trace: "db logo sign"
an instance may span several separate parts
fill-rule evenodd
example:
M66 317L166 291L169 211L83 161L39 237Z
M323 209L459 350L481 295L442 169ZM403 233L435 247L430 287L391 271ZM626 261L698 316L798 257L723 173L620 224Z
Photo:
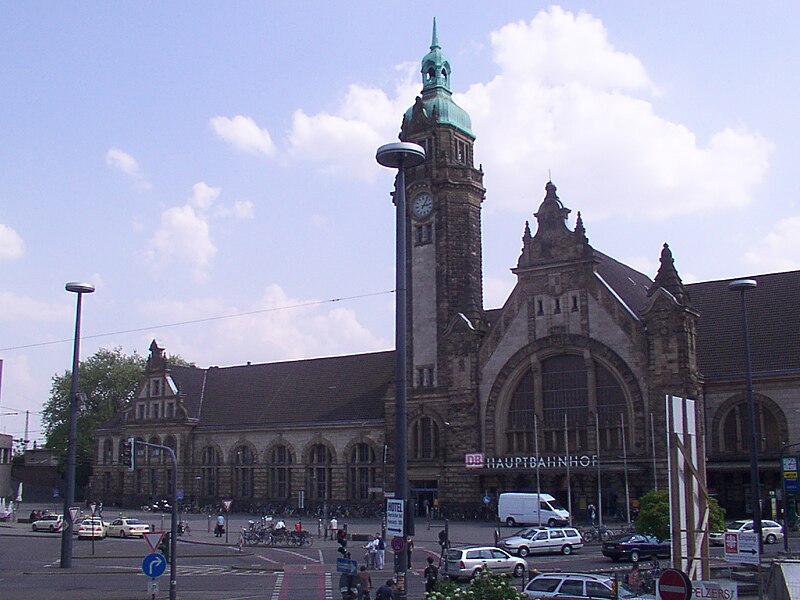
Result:
M485 460L485 456L484 453L465 453L465 464L466 468L483 468Z

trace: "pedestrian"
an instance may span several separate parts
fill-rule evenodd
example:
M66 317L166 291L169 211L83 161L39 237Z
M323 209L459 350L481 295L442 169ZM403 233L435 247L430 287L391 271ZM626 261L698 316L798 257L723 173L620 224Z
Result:
M383 570L385 566L385 541L383 537L380 533L376 533L376 563L375 568L378 570Z
M340 592L343 600L356 600L356 594L352 590L357 587L356 581L357 577L349 573L343 572L340 577L339 586Z
M374 538L372 538L362 547L366 550L365 555L365 559L366 565L368 569L376 569L377 540Z
M414 545L413 540L411 536L407 536L406 539L407 563L408 570L412 568L412 553Z
M370 600L370 593L372 584L370 575L367 570L366 566L362 565L360 568L359 577L359 600Z
M215 536L220 538L224 534L225 524L225 518L220 511L216 519Z
M596 517L596 508L594 504L593 503L589 503L587 507L587 512L589 520L590 525L594 526Z
M430 592L434 591L439 575L439 569L437 565L435 565L433 557L428 556L427 561L428 564L424 570L423 576L425 585L425 592Z
M392 579L388 579L385 584L380 587L376 592L375 600L394 600L395 598L393 587L395 582Z
M302 524L301 520L298 520L295 524L294 528L295 532L300 533L302 532Z
M338 530L338 521L335 516L332 516L329 523L329 529L330 531L331 539L335 539L336 538L336 534Z
M630 590L635 593L639 593L641 589L642 580L641 579L641 572L640 574L638 563L634 563L628 575L627 580L628 586Z

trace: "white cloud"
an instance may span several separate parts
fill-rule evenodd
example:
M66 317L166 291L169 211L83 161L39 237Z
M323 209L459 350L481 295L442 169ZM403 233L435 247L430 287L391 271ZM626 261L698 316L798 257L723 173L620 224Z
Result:
M254 206L251 201L235 201L233 207L233 213L236 218L241 219L255 219Z
M140 171L139 164L133 156L121 149L112 147L106 152L105 159L106 164L110 167L121 172L136 181L142 188L148 188L152 185L144 179Z
M230 144L235 148L241 151L254 154L262 154L268 156L273 156L276 150L271 137L267 129L259 127L252 118L240 115L231 118L219 116L211 118L209 123L216 135Z
M0 260L9 261L19 258L24 254L24 243L21 237L15 230L8 226L0 223Z
M11 322L59 322L70 318L74 311L73 305L66 302L69 298L65 295L64 302L50 303L40 301L28 296L16 294L11 292L0 292L0 320Z
M394 97L390 97L383 90L354 84L349 86L336 114L320 113L310 115L301 109L295 111L289 139L289 154L297 159L308 160L321 164L321 171L328 173L345 173L349 176L369 181L375 178L381 169L374 160L375 151L379 146L396 138L400 125L398 117L413 104L414 98L420 89L420 84L414 83L413 76L419 68L415 65L405 64L397 67L402 76L394 91Z
M184 263L189 265L195 280L204 282L207 277L207 267L218 250L210 238L210 229L206 211L220 194L220 189L211 187L200 181L192 187L192 195L183 206L170 207L162 212L160 226L151 240L146 255L151 261L160 265L175 263Z
M762 272L795 270L800 268L800 237L797 233L800 228L800 214L780 220L771 231L761 241L745 253L745 262L754 269Z
M684 124L673 122L656 114L652 99L660 92L639 59L614 47L602 22L584 11L575 14L554 6L538 13L534 20L506 25L490 35L497 74L488 82L475 84L453 98L470 113L477 136L475 163L491 163L485 181L488 192L485 209L527 213L540 202L549 171L562 191L565 203L597 221L613 214L652 220L747 206L768 169L773 144L763 136L740 126L725 127L703 142ZM337 112L309 114L300 109L295 112L289 139L291 156L319 163L323 172L345 173L369 180L378 172L373 159L376 147L395 136L400 124L399 117L422 88L410 75L418 70L417 64L406 70L392 97L378 89L351 84Z
M358 321L354 312L335 303L324 303L290 296L276 283L266 288L261 298L250 307L231 307L216 299L199 299L190 303L157 301L149 302L140 308L149 319L159 322L180 322L224 315L242 315L201 324L192 324L191 342L185 341L179 328L158 330L156 337L170 353L176 353L200 365L222 365L241 364L249 360L261 362L276 360L288 360L348 353L355 347L367 351L384 349L391 346L391 342L377 338Z

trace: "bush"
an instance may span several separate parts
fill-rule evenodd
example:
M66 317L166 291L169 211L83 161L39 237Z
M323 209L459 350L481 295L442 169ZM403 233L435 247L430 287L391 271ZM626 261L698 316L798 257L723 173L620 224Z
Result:
M526 596L516 590L508 578L492 574L484 569L479 575L471 581L468 587L464 588L458 586L455 582L448 580L439 581L436 586L435 591L425 593L424 600L526 600Z
M640 511L636 523L636 531L648 535L653 535L661 539L669 539L671 535L670 524L669 494L667 490L649 491L640 500ZM710 514L709 523L709 531L717 531L724 529L725 511L714 498L710 498L709 503Z

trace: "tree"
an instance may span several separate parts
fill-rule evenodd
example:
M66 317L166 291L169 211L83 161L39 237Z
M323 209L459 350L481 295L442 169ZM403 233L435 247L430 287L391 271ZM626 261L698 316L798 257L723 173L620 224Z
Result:
M669 495L667 490L656 491L652 490L640 498L640 511L636 523L637 532L655 536L661 539L667 539L671 537L670 524L670 516ZM725 511L714 498L709 498L710 515L709 520L709 531L717 531L724 529Z
M143 379L146 360L137 353L128 356L119 348L98 350L94 355L79 363L78 380L78 392L83 400L79 405L78 412L76 455L76 488L87 485L96 451L94 431L131 401L139 384ZM65 468L68 442L69 400L71 385L71 369L60 375L53 375L50 396L44 407L42 419L46 440L45 447L55 451L61 467ZM169 357L168 363L186 365L186 361L178 357Z

